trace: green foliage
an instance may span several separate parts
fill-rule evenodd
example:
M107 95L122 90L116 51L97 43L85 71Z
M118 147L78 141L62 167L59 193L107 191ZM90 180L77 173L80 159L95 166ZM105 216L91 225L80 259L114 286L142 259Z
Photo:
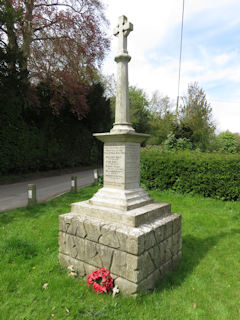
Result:
M20 100L14 100L12 104L4 105L0 112L2 116L0 130L0 150L1 154L0 171L1 174L32 172L36 171L78 166L93 163L101 162L102 158L102 144L95 139L92 135L93 132L100 132L109 130L111 114L109 101L103 97L103 89L101 85L96 84L91 87L88 96L89 112L85 119L80 120L70 112L71 105L66 100L65 107L59 115L53 114L49 106L51 95L50 87L48 82L43 82L38 85L36 89L38 100L38 107L29 105L27 109L22 110L17 103Z
M206 95L203 89L200 88L196 82L189 85L187 95L183 97L183 104L180 109L178 113L179 121L179 132L175 132L179 137L186 138L190 138L194 148L199 147L202 151L206 151L214 135L215 126L212 120L212 109L209 103L207 102ZM181 131L182 133L186 132L188 133L187 137L186 135L181 135Z
M102 160L102 144L94 139L91 133L104 131L109 129L111 115L109 101L103 97L103 87L93 81L96 70L95 62L102 60L109 43L103 32L93 32L91 36L86 31L85 40L89 37L88 49L93 45L95 50L81 50L62 59L70 71L64 73L62 67L58 70L59 56L67 55L58 41L50 41L51 45L56 45L61 52L49 49L48 45L29 50L36 30L38 34L47 26L54 27L56 23L44 25L42 29L41 17L45 20L49 12L47 3L41 5L38 13L39 5L32 1L30 6L26 1L19 6L16 1L7 0L0 2L0 63L0 152L1 156L0 167L0 175L5 175L84 165L88 165L92 162L98 162ZM59 19L66 22L61 31L65 32L70 25L84 29L89 26L92 32L98 30L99 26L96 22L105 21L100 1L89 1L84 10L91 19L84 17L80 24L70 24L72 16L70 12L62 11ZM45 52L53 65L55 53L57 57L56 68L48 68L48 76L44 76L43 71L46 60L40 52ZM30 85L28 71L34 73L34 78L43 81L35 85ZM83 37L77 38L71 33L74 44L81 42ZM33 65L28 63L36 53L34 65L38 71L32 69ZM86 41L82 41L82 48L86 47ZM79 69L80 61L85 66ZM88 6L92 9L89 12L85 10ZM57 4L51 13L58 8ZM79 12L70 6L75 13ZM49 32L57 37L57 33ZM61 40L67 38L60 35ZM93 38L98 41L93 44ZM68 19L64 19L64 12ZM34 20L34 27L30 21ZM73 62L70 64L68 58ZM43 65L39 63L42 59ZM36 28L39 23L40 28ZM49 54L50 50L54 54Z
M225 200L238 200L240 197L240 155L234 155L210 154L205 153L185 151L185 152L162 152L153 150L143 151L141 155L141 182L150 189L156 189L163 190L172 189L184 193L188 193L199 194L208 197Z
M98 177L98 185L99 187L103 187L103 181L104 183L103 178L103 176L102 175Z
M24 147L22 144L27 132L27 129L23 117L24 111L28 103L26 97L29 90L29 86L27 79L28 74L27 72L18 67L23 63L24 59L21 53L16 46L12 48L8 47L4 48L0 48L0 152L1 156L0 167L0 173L7 173L12 166L18 166L18 163L21 156L25 157L24 152L25 152ZM21 163L25 163L23 159Z
M164 141L163 146L168 150L187 150L187 149L191 150L192 148L192 144L190 140L186 138L179 138L177 139L173 133L171 133L166 137L168 138Z
M236 137L237 145L237 152L240 152L240 133L234 133L235 139Z
M217 148L217 152L218 151L225 153L236 153L238 150L238 142L236 136L232 133L228 131L227 131L219 134L216 139Z
M150 113L147 109L149 103L146 95L142 89L139 89L133 86L129 86L129 96L130 116L130 120L134 129L137 131L135 132L144 133L149 133L150 129Z
M154 93L149 103L149 108L151 115L151 128L150 132L152 136L148 140L148 144L152 144L154 145L158 144L162 144L164 140L166 140L169 134L174 131L177 124L177 120L176 113L172 112L173 104L168 96L161 96L158 92L154 92Z

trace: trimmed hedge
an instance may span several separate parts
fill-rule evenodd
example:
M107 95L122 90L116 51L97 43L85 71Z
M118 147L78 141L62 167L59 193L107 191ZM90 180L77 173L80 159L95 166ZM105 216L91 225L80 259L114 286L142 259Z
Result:
M192 193L223 200L238 200L240 197L240 154L230 155L226 155L215 153L205 153L185 151L183 152L164 152L153 150L143 150L141 153L141 182L149 189L158 189L163 190L172 189L182 193Z

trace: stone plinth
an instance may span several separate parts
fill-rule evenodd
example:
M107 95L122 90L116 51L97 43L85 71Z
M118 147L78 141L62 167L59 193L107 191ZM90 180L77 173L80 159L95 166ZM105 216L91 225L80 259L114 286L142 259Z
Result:
M59 259L61 264L66 267L72 265L79 275L83 277L101 267L107 268L118 285L122 293L129 295L137 295L140 291L153 289L160 278L168 272L176 268L181 258L181 215L168 213L147 223L144 223L137 227L126 226L120 223L107 223L100 219L90 217L72 213L60 215L59 254Z

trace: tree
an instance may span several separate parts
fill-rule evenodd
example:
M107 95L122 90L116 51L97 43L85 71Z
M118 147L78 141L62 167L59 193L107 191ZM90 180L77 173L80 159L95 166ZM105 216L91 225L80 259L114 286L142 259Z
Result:
M168 96L163 96L157 91L155 91L150 101L149 105L149 109L151 113L151 131L152 137L148 141L148 143L153 144L161 144L173 131L176 126L176 116L174 112L172 112L173 104Z
M237 148L237 152L240 152L240 133L234 133L234 135L236 139L238 144Z
M134 86L130 86L129 89L129 98L130 116L130 120L134 129L137 131L135 132L144 133L149 133L150 131L150 113L148 109L149 103L149 102L146 95L142 89L139 89Z
M34 82L46 79L51 79L52 90L56 93L52 97L51 106L55 110L56 114L64 104L66 98L71 102L72 108L72 112L77 114L79 119L87 113L86 87L93 79L97 68L102 61L105 53L109 46L109 42L104 31L104 26L107 23L103 13L103 6L100 0L2 0L0 6L0 47L4 50L9 47L10 49L19 48L23 55L24 61L20 67L29 71L30 78ZM11 69L15 65L9 65Z
M196 82L189 85L188 88L187 95L182 98L183 105L180 107L179 116L179 122L180 128L184 128L189 133L193 132L190 137L185 137L190 139L194 147L197 147L204 151L208 148L212 138L214 135L215 127L214 123L212 119L212 109L209 103L207 102L206 95L203 89L199 87Z
M226 131L219 134L216 139L217 149L218 151L226 153L236 153L238 150L238 142L236 137L235 134L231 133L230 131Z

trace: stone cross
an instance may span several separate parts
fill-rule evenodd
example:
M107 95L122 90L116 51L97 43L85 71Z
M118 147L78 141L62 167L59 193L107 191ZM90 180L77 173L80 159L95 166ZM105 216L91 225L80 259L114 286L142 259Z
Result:
M117 78L116 99L115 118L115 122L113 128L111 132L115 133L120 132L124 132L135 131L132 127L130 121L129 106L128 71L128 63L131 58L128 54L127 47L127 37L133 29L133 24L129 22L125 16L119 17L119 22L117 26L114 30L114 35L118 37L119 41L118 46L118 53L114 60L118 63L117 70Z
M123 16L119 17L119 22L117 26L114 30L113 34L118 37L119 41L119 45L118 52L121 53L128 53L127 50L127 37L129 34L133 29L133 24L127 21L127 17Z

